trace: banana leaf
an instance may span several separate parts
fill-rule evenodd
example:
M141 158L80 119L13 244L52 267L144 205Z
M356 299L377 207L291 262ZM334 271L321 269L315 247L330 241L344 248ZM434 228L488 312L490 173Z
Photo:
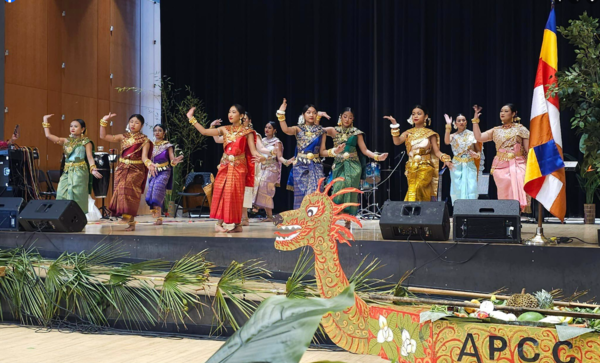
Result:
M355 300L354 296L354 286L350 285L337 296L331 299L314 298L302 299L292 299L282 296L271 297L262 302L258 308L244 326L228 339L225 343L206 363L264 362L291 363L299 362L310 343L323 315L329 312L341 311L353 305Z

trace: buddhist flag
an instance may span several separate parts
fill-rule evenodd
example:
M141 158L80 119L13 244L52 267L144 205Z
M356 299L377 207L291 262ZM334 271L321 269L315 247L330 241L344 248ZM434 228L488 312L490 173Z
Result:
M558 219L564 220L566 210L565 175L562 146L559 107L559 100L557 96L546 99L545 95L549 84L556 83L555 75L557 70L557 43L556 22L554 8L552 8L544 31L543 42L538 65L533 96L531 112L529 149L524 188L529 195L537 200Z

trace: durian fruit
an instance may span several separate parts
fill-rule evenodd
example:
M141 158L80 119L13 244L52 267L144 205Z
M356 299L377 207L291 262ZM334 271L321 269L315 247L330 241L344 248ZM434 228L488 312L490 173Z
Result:
M551 309L553 306L553 299L552 295L548 292L542 289L542 290L535 293L534 295L538 302L539 308L544 309Z
M515 294L510 297L507 301L506 305L508 306L528 308L537 308L539 305L538 300L532 295L525 292L524 288L521 294Z

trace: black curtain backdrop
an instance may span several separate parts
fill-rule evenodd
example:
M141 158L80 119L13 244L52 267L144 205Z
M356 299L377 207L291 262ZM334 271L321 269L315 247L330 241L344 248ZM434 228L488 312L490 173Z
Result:
M189 85L204 102L210 119L226 118L230 104L241 103L251 113L256 130L262 134L267 121L276 120L275 113L284 97L288 100L288 124L294 124L304 104L311 103L332 116L332 121L322 120L323 126L334 126L342 108L348 106L355 110L355 125L365 132L365 140L370 150L391 153L381 168L393 167L404 148L393 145L388 122L382 116L391 114L400 122L402 131L410 127L406 120L415 104L424 104L430 109L431 127L443 137L445 124L443 114L463 113L472 119L472 104L483 106L481 129L488 129L499 124L499 110L506 102L516 103L523 123L528 127L533 87L545 24L550 10L550 0L455 1L441 0L260 0L220 0L216 1L169 1L161 3L162 55L163 74L171 77L178 86ZM557 24L563 26L586 11L594 17L600 17L600 4L582 0L577 3L564 0L556 4ZM572 172L567 172L568 216L582 216L584 199ZM203 161L198 170L215 172L223 148L209 139L208 148L192 157ZM561 112L564 152L579 157L578 139L569 124L570 114ZM284 188L290 170L284 167L282 185L275 195L275 212L291 209L293 194ZM402 200L407 187L402 165L390 180L391 200ZM559 70L573 64L573 49L560 34L558 38ZM284 144L286 158L294 154L295 138L284 135L279 129L278 135ZM486 172L490 169L495 150L493 142L485 144ZM450 177L446 172L443 182L443 197L449 196ZM380 203L387 199L387 186L383 186L377 195ZM492 180L490 186L491 198L497 194ZM451 154L450 146L442 145L442 151Z

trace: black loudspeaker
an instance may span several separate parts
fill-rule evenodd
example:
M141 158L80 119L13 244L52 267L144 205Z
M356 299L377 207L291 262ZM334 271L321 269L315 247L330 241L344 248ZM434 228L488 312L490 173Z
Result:
M31 200L19 215L19 221L22 227L27 231L52 232L79 232L83 230L87 223L87 219L85 214L76 202L69 200Z
M0 231L18 231L19 227L18 216L23 204L23 198L0 198Z
M381 212L380 227L383 239L390 240L417 240L422 239L436 241L448 241L450 232L450 224L448 210L445 202L408 202L386 201Z
M519 201L515 200L456 200L454 205L453 224L453 235L454 241L461 242L489 242L520 243L521 230L520 211Z

